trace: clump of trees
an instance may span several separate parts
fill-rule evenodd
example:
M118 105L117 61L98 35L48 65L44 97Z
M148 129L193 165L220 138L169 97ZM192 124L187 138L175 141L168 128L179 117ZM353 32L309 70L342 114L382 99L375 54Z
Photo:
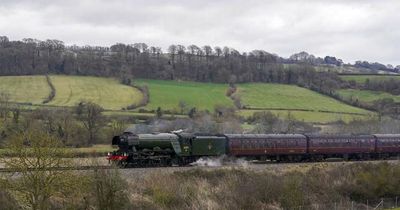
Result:
M7 143L7 149L17 157L8 159L4 159L5 167L19 173L19 178L4 180L5 188L12 192L13 194L20 195L21 203L25 203L30 208L35 210L50 209L50 199L56 194L68 189L71 185L68 181L68 173L51 169L68 166L68 160L61 157L67 157L66 151L62 146L61 142L50 135L42 131L37 131L29 129L20 133L14 134Z
M375 79L369 80L371 79L366 79L366 81L363 87L363 89L370 90L378 91L382 91L390 93L396 95L400 95L400 80L394 79L395 78L391 78L387 80L381 80Z
M22 132L13 134L11 138L7 141L7 149L14 154L14 158L7 158L1 159L4 163L4 167L12 172L10 177L0 177L0 201L2 201L0 209L23 209L27 208L35 210L58 209L106 209L110 210L119 209L128 209L130 205L126 188L126 181L121 178L116 170L96 170L92 172L83 173L79 173L69 170L62 170L63 167L72 168L75 166L68 157L68 151L59 139L53 135L41 130L31 129ZM3 202L6 197L9 200Z
M80 102L76 107L66 108L56 108L56 107L31 110L23 109L17 105L9 102L4 102L0 97L0 113L3 113L0 119L0 147L5 147L4 142L11 137L13 133L23 132L30 129L36 129L40 131L46 132L54 136L61 141L64 145L78 147L102 143L109 143L110 139L118 132L122 132L127 121L134 122L136 121L130 117L118 117L116 116L111 119L103 115L103 109L97 104L90 102Z
M90 146L96 142L96 138L99 132L99 130L104 126L103 117L102 113L103 109L102 107L92 102L80 102L76 108L76 113L77 117L82 123L85 129L87 130L88 134L88 142Z

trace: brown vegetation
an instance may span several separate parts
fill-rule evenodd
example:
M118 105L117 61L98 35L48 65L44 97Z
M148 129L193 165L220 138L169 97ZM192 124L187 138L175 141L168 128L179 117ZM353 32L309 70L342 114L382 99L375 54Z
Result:
M132 202L143 209L276 209L293 209L297 208L308 209L316 209L320 206L329 209L341 205L341 209L349 208L352 201L356 204L363 203L369 200L371 205L381 198L393 198L400 195L400 191L396 187L400 179L400 166L386 163L378 164L374 163L366 164L361 163L331 168L325 168L315 167L306 172L298 172L294 171L281 174L276 174L265 171L257 172L240 168L216 169L196 169L169 174L155 173L131 184Z

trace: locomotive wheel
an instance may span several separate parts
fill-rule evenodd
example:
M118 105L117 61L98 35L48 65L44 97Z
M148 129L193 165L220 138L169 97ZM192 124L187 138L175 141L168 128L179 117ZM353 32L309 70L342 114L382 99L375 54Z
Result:
M121 168L127 168L128 164L126 161L120 161L116 164Z
M171 161L171 166L181 166L182 165L182 161L178 158L176 157L177 158L173 158Z

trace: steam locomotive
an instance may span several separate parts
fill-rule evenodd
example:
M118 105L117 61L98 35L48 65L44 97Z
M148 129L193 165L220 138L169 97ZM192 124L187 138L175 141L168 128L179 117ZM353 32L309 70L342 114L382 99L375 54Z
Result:
M303 161L318 161L330 158L337 158L363 160L374 159L381 159L400 156L400 134L347 135L315 135L293 134L199 134L176 132L168 133L136 134L129 132L125 132L119 136L115 136L112 140L112 145L118 146L118 150L109 153L107 159L112 163L122 167L154 167L178 165L179 166L187 165L197 160L202 157L222 156L244 158L251 160L298 162Z

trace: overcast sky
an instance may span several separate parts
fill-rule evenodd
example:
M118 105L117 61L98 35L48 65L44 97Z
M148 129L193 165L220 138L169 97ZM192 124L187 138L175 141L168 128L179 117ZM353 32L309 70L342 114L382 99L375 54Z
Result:
M41 39L59 39L67 44L108 46L118 42L127 43L145 42L150 45L159 46L165 50L170 44L225 46L230 46L242 52L257 49L261 49L287 57L296 52L305 51L318 56L332 55L342 59L346 62L353 62L357 60L377 61L386 64L400 65L399 49L400 45L400 0L361 0L355 1L345 0L341 1L311 0L274 1L262 0L257 1L247 0L200 0L196 1L182 0L134 1L122 0L118 1L104 0L0 0L0 35L6 35L12 40L19 40L26 37Z

